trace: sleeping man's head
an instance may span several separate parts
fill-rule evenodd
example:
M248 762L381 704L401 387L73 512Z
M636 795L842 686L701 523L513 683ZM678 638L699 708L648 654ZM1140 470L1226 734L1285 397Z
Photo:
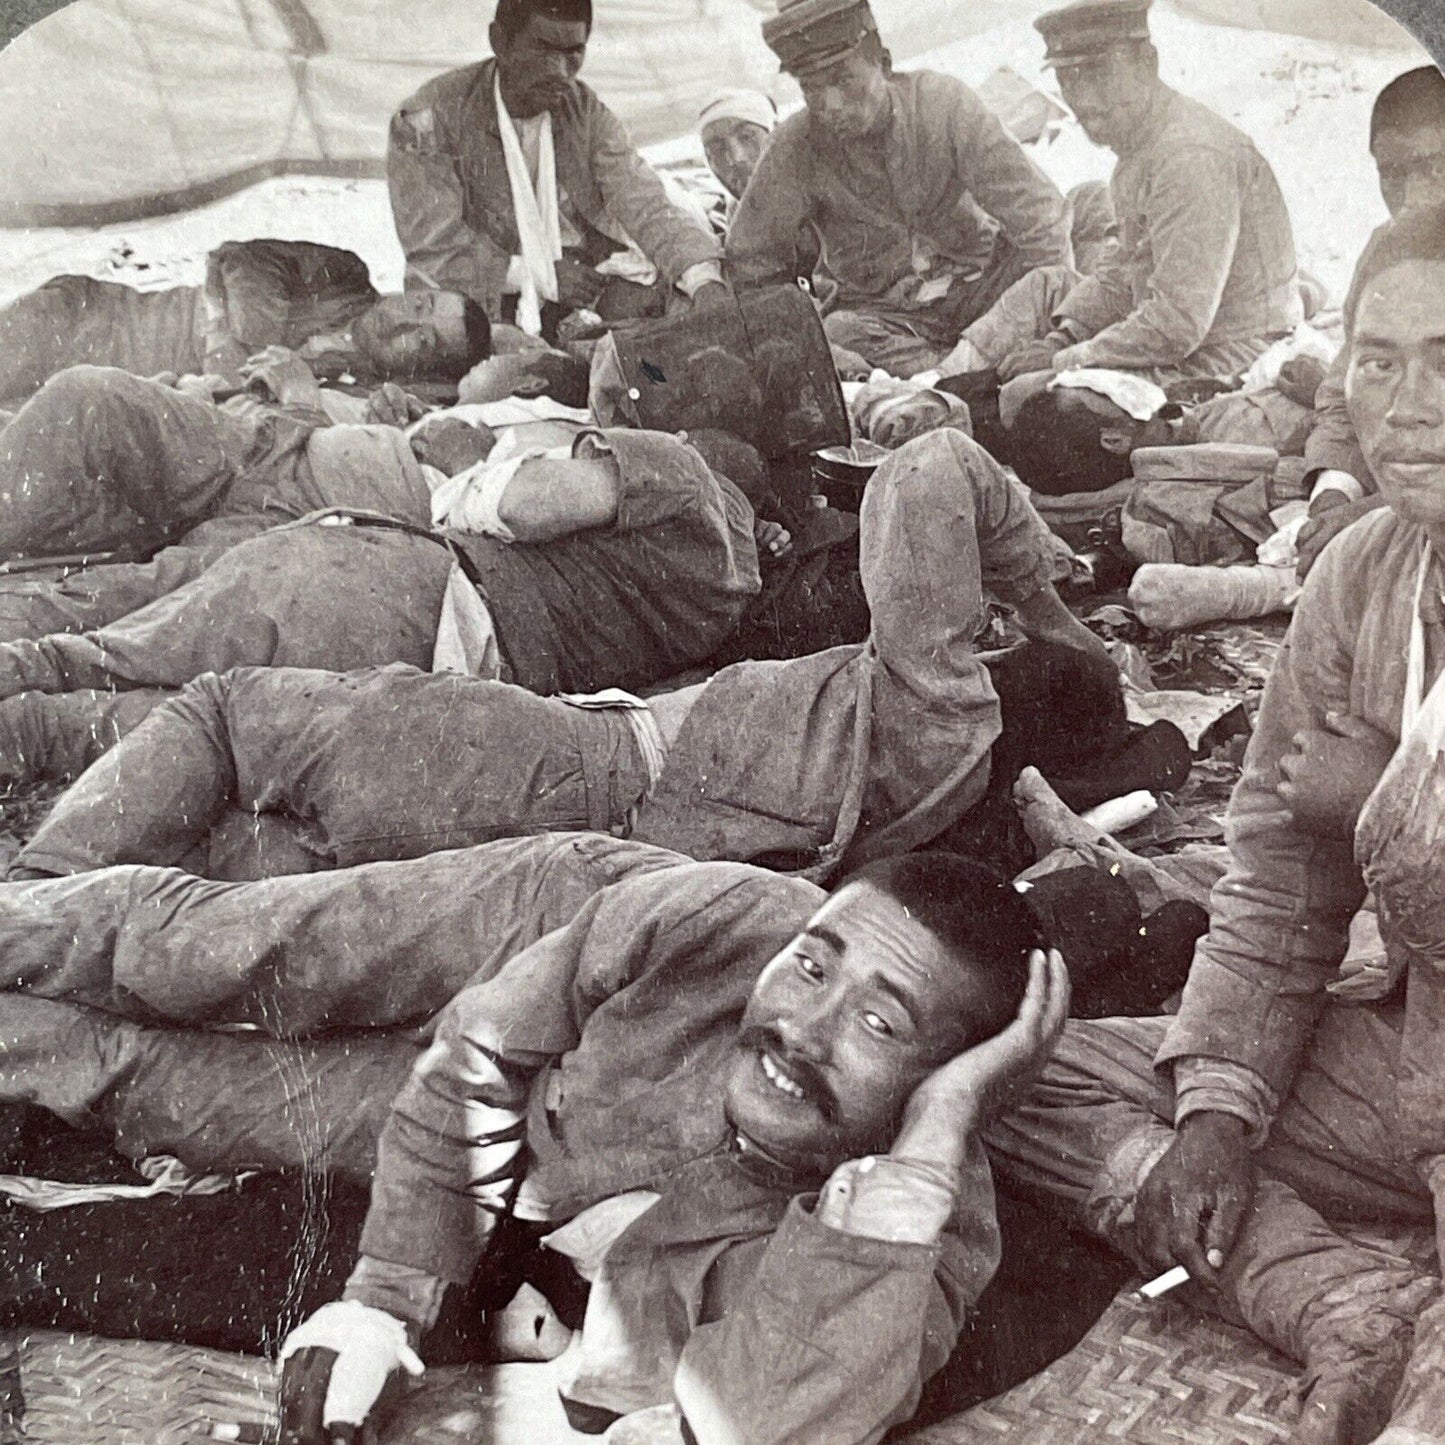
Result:
M746 1007L724 1099L730 1125L762 1152L792 1167L826 1173L843 1160L888 1149L913 1091L942 1064L1007 1027L1016 1017L1028 985L1030 952L1042 946L1037 922L1017 891L982 866L947 853L919 853L879 862L855 874L826 900L805 928L761 973Z
M479 362L491 355L491 327L485 311L474 301L456 292L440 290L416 290L382 296L352 324L352 335L356 348L378 377L399 381L418 380L457 381Z

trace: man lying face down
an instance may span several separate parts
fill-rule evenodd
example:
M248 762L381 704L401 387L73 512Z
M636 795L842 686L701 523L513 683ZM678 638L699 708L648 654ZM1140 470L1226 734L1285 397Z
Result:
M1355 432L1386 503L1330 542L1311 571L1264 698L1225 825L1230 857L1176 1017L1072 1025L1036 1096L999 1127L994 1156L1012 1172L1068 1200L1098 1232L1154 1268L1183 1264L1212 1300L1305 1367L1294 1445L1425 1445L1445 1439L1445 1326L1437 1259L1425 1269L1390 1237L1402 1224L1434 1226L1437 1249L1445 1206L1445 1084L1440 1047L1445 1018L1440 732L1440 554L1445 545L1445 210L1406 213L1378 236L1360 265L1347 311L1346 395ZM1387 959L1375 976L1343 976L1351 923L1371 891Z
M451 1003L384 1129L360 1259L341 1302L323 1307L284 1344L283 1439L317 1445L369 1420L393 1373L421 1370L415 1352L448 1287L487 1267L486 1247L503 1215L548 1226L545 1247L570 1257L591 1283L583 1325L556 1369L572 1422L592 1432L641 1409L673 1416L695 1441L875 1440L915 1409L923 1381L942 1364L999 1257L991 1184L976 1137L998 1089L1045 1057L1067 1009L1067 976L1058 954L1044 956L1029 912L1008 885L949 855L918 855L874 866L818 907L806 886L723 865L681 867L603 892L569 924Z
M112 366L142 376L211 373L233 378L248 357L276 344L297 351L327 375L353 374L358 380L455 382L491 352L491 327L482 306L454 290L381 295L373 286L365 263L352 252L311 243L267 239L226 243L208 255L205 284L150 292L81 275L61 275L0 309L0 399L23 399L58 372L75 365Z

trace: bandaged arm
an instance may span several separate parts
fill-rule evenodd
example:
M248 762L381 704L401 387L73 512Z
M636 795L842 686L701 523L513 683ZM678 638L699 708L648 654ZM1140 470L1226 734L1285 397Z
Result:
M595 434L584 434L571 455L532 454L500 461L494 457L441 484L433 494L433 520L436 525L474 532L505 542L540 543L614 524L618 518L622 484L619 462Z

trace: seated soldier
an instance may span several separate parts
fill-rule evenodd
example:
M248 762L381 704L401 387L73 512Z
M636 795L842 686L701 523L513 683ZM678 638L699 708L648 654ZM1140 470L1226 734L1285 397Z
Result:
M997 1131L995 1159L1080 1208L1091 1227L1153 1269L1182 1264L1220 1307L1306 1367L1295 1445L1413 1445L1440 1440L1445 1411L1445 1305L1441 1304L1438 1257L1424 1268L1388 1239L1401 1224L1433 1224L1437 1243L1445 1208L1440 959L1445 949L1441 886L1439 555L1445 541L1445 210L1404 212L1369 247L1347 307L1346 397L1356 437L1387 504L1334 540L1312 569L1265 695L1226 826L1231 858L1176 1018L1075 1024L1034 1096ZM1350 923L1371 890L1389 962L1374 986L1347 988L1340 976ZM1344 1229L1371 1231L1381 1242L1349 1238Z
M1428 65L1402 75L1384 88L1373 107L1369 145L1379 173L1381 193L1392 216L1445 203L1445 77L1435 65ZM1300 579L1304 579L1327 542L1359 518L1384 502L1360 451L1344 396L1344 352L1317 393L1315 425L1304 450L1313 489L1310 510L1311 521L1299 537Z
M208 255L206 284L149 291L78 275L60 276L0 309L0 400L23 399L58 372L77 365L109 366L147 377L162 373L235 375L247 358L274 344L296 351L328 375L351 374L364 381L455 381L491 352L490 325L482 307L456 291L381 296L372 285L364 261L349 251L304 242L255 240L226 243Z
M904 377L935 367L970 323L989 309L1012 283L1037 266L1065 263L1069 250L1062 197L975 93L954 78L930 72L895 73L866 0L784 0L776 17L764 22L764 37L802 88L807 109L783 122L758 166L729 232L726 250L729 274L740 287L793 280L798 227L811 221L822 236L824 267L839 286L826 321L830 342L866 363Z
M541 829L616 829L697 858L764 862L822 877L934 838L983 797L1007 710L1011 671L1031 668L1043 678L1042 725L1015 720L1009 751L1014 769L1033 761L1056 775L1117 751L1128 735L1116 668L1099 641L1064 609L1050 581L1053 547L1034 511L987 454L959 434L937 434L896 454L877 472L862 502L861 571L873 623L868 642L790 661L734 663L704 684L637 699L540 698L500 683L390 669L345 677L274 669L201 678L149 717L63 797L15 862L22 875L72 873L116 863L184 864L213 876L258 876L406 856ZM984 588L1013 604L1030 642L996 686L974 643L987 614ZM34 696L0 705L3 714L26 709L26 732L7 737L6 762L45 733ZM98 698L85 727L102 738L112 701Z
M770 141L778 122L777 107L770 97L759 91L733 89L722 92L705 105L699 115L699 135L707 165L727 195L720 217L716 223L721 234L725 236L737 207Z
M647 685L703 660L729 635L760 586L752 510L742 493L677 436L652 432L610 430L582 432L571 447L481 465L450 480L447 505L413 461L400 432L391 431L393 477L358 468L366 487L385 490L398 478L416 483L405 510L325 512L242 541L182 587L95 631L0 644L0 696L94 688L178 687L202 673L249 665L348 669L399 661L428 668L436 661L547 693Z
M999 1260L998 1228L979 1128L998 1093L1046 1057L1067 1011L1068 977L1020 894L979 866L942 854L921 854L874 864L828 898L812 885L732 864L692 864L639 844L570 837L513 841L338 874L224 886L158 869L121 869L2 890L6 977L13 982L45 941L45 978L1 998L0 1088L112 1130L126 1147L174 1153L195 1169L301 1162L366 1178L376 1160L370 1213L345 1301L324 1306L284 1346L283 1428L294 1441L326 1441L369 1420L394 1368L422 1369L415 1355L447 1289L486 1269L495 1231L573 1262L591 1283L584 1319L557 1377L572 1421L595 1432L617 1417L655 1408L699 1441L846 1438L871 1442L910 1416ZM436 1017L426 1052L397 1027ZM257 1023L263 1033L207 1033L219 1021Z
M448 288L474 299L493 319L516 323L526 334L554 336L556 326L569 312L591 308L608 320L664 311L673 288L706 304L724 294L718 244L701 222L670 201L658 176L633 148L616 116L576 77L584 59L592 22L591 0L500 0L489 31L494 58L440 75L403 103L391 121L388 170L393 218L406 257L408 288ZM598 265L633 243L661 276L649 288L599 274Z
M938 363L945 374L995 366L1006 382L1029 373L1087 367L1140 372L1163 384L1184 378L1237 377L1277 338L1290 332L1303 317L1292 225L1276 177L1249 138L1212 112L1162 83L1146 21L1150 0L1080 0L1037 21L1063 94L1089 138L1119 155L1110 186L1121 233L1119 250L1094 275L1071 287L1025 279L1016 293L1000 301L997 312L962 330L960 355Z

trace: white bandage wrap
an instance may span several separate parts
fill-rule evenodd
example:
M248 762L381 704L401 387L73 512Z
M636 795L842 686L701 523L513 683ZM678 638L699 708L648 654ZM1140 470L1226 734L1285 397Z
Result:
M449 573L439 618L431 665L431 672L454 672L466 676L495 680L501 678L502 664L499 641L491 611L460 567L454 562Z
M1320 473L1311 492L1310 500L1311 504L1325 492L1341 492L1348 501L1360 501L1364 495L1364 487L1351 473L1335 469L1329 469Z
M405 1324L391 1315L353 1300L327 1303L288 1336L278 1356L281 1364L305 1349L326 1349L336 1353L323 1408L323 1426L364 1424L393 1371L399 1368L419 1378L426 1368L409 1343Z
M561 460L573 456L571 445L548 448L532 448L498 461L490 457L449 479L432 493L432 525L486 536L508 543L516 541L513 533L500 518L499 509L507 489L523 465L537 459Z

